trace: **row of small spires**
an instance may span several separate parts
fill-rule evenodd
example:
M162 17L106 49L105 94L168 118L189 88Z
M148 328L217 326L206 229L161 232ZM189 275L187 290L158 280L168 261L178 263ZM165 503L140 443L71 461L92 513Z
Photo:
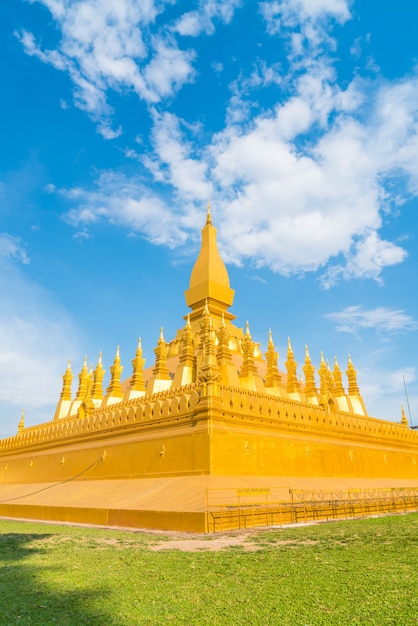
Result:
M87 398L99 400L103 399L103 381L105 374L102 363L102 353L100 352L96 369L91 365L88 371L86 355L81 372L78 376L79 384L75 399L83 401ZM335 357L333 372L321 353L321 359L318 371L320 379L320 396L330 395L339 396L346 394L342 383L342 372ZM267 370L265 378L265 388L281 386L281 375L277 366L278 356L273 341L271 329L269 330L268 345L266 356ZM243 362L239 377L243 378L252 375L257 375L257 368L254 360L254 349L255 345L252 341L248 321L245 334L242 342ZM168 345L164 340L163 328L161 328L158 344L154 350L156 358L153 373L157 379L170 379L167 365ZM132 361L133 373L130 382L130 390L145 392L144 369L145 361L143 357L141 339L139 339L135 357ZM110 368L111 376L106 392L109 396L123 398L123 391L121 383L121 376L123 369L120 358L120 350L118 345L113 364ZM287 376L286 390L290 393L300 391L303 384L302 376L297 379L297 367L289 337L286 366ZM181 336L180 362L193 366L194 350L193 332L188 318ZM217 334L218 344L215 348L218 364L232 363L225 323L223 319ZM304 393L307 397L318 395L315 377L315 368L312 364L307 345L303 368L305 378ZM71 400L71 387L73 376L70 358L63 380L63 386L60 398L64 400ZM349 355L347 372L348 384L348 395L359 394L355 370ZM206 330L212 330L212 323L210 315ZM206 342L201 340L200 348L204 351Z

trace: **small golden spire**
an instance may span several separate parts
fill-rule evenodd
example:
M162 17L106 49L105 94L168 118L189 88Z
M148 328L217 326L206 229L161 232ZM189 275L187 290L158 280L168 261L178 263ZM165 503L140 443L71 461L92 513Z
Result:
M246 321L246 331L242 342L243 358L243 362L239 376L241 378L246 378L252 374L257 374L257 368L254 362L254 353L255 345L253 341L250 332L249 323L250 322Z
M401 424L405 426L409 426L407 417L406 416L403 404L401 403L402 416L401 423Z
M331 391L330 385L329 370L329 365L325 361L324 356L321 350L320 357L320 367L318 368L318 372L320 380L320 393L321 399L325 399L330 395Z
M22 409L22 412L20 421L18 427L18 433L19 433L24 429L25 425L25 420L24 409Z
M304 372L305 376L305 391L306 397L314 397L318 394L315 379L315 368L312 364L309 353L308 347L306 344L305 349L305 362L302 368Z
M221 323L217 334L218 340L217 355L218 363L219 365L228 364L232 363L232 356L231 351L229 347L229 335L226 326L224 315L222 311Z
M334 395L337 397L342 397L345 393L342 381L342 373L340 368L338 364L337 357L334 357L334 369L332 374L333 378L334 386Z
M87 365L87 354L84 359L82 370L78 376L79 380L79 384L76 396L76 401L84 401L86 398L88 390L89 376Z
M66 371L62 377L63 381L63 385L60 397L63 400L71 400L71 386L73 378L71 367L71 359L69 359Z
M108 387L107 392L110 396L119 398L123 398L123 392L121 384L121 376L123 369L123 367L120 362L120 348L118 344L113 365L110 367L111 375L111 379Z
M210 199L209 201L208 199L207 212L207 216L206 225L211 224L212 224L211 213Z
M169 347L164 338L163 327L161 327L159 340L155 349L154 347L154 351L156 358L153 373L157 379L162 380L170 380L170 377L167 362L168 351Z
M267 363L267 369L266 373L265 384L266 388L279 387L281 380L281 375L278 368L278 360L279 354L275 350L271 329L269 329L268 334L268 344L267 351L265 355Z
M290 337L288 337L288 345L287 360L285 364L287 371L287 380L286 389L288 393L296 393L299 389L299 382L297 376L297 364L295 360L291 344Z
M348 366L346 372L348 380L348 395L356 395L360 393L359 388L357 384L357 373L352 363L350 355L348 355Z
M188 314L185 325L181 333L180 340L180 344L179 361L185 366L189 367L193 367L194 363L194 334L190 322L190 315Z
M132 361L133 370L133 374L131 378L130 386L132 390L137 391L145 391L145 384L144 380L143 371L145 363L145 359L143 358L141 337L138 338L138 343L135 357Z
M101 400L103 397L103 387L102 385L105 372L102 365L102 352L100 352L98 362L96 368L93 373L93 381L92 398L96 400Z

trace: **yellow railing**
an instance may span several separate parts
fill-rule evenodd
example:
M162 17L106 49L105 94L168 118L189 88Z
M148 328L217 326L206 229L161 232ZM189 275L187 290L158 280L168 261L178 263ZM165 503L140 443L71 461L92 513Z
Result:
M207 490L213 492L207 494L208 511L208 532L221 532L227 530L260 527L268 527L330 520L355 518L418 510L418 488L378 489L352 490L335 492L290 490L290 501L271 501L267 494L262 502L259 497L252 501L243 502L238 496L231 498L229 504L225 500L227 490L232 496L233 489L223 490L220 495L222 501L215 503L215 490Z

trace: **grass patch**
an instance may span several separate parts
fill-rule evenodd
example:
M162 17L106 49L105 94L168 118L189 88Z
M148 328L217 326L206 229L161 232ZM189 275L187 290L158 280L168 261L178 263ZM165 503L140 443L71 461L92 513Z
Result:
M9 521L0 521L0 624L75 625L143 625L176 624L198 625L261 624L302 626L359 624L409 626L418 624L418 601L416 591L418 564L418 514L396 516L250 533L247 538L252 550L246 551L246 544L217 551L182 552L178 550L153 551L157 542L168 541L167 535L159 535ZM209 545L214 536L207 539Z

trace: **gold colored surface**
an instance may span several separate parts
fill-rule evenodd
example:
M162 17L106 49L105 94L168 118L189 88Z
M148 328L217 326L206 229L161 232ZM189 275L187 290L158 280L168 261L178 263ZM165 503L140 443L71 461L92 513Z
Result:
M155 351L155 366L145 371L140 340L136 349L131 379L120 381L123 367L117 350L106 395L102 388L104 372L101 353L95 370L87 371L87 357L78 378L79 384L74 400L71 394L72 371L69 363L63 378L63 387L52 421L26 428L23 414L15 436L0 441L0 515L98 524L199 531L220 530L248 518L244 511L225 519L225 510L220 510L222 525L209 505L209 490L239 491L239 507L252 505L252 521L262 520L253 508L260 503L243 503L244 494L268 497L282 504L290 501L289 490L326 490L418 488L418 432L409 428L404 410L399 424L369 417L357 382L357 373L349 356L346 389L337 360L332 371L322 354L317 373L307 349L303 369L305 380L300 381L290 339L283 373L270 331L264 361L258 344L252 340L248 322L244 331L233 324L234 317L228 310L234 294L216 244L216 232L209 212L202 234L202 248L192 272L186 300L192 311L172 341L166 342L162 329ZM344 516L347 507L333 504L324 509L326 516L338 510ZM407 507L412 506L412 498L395 497Z

